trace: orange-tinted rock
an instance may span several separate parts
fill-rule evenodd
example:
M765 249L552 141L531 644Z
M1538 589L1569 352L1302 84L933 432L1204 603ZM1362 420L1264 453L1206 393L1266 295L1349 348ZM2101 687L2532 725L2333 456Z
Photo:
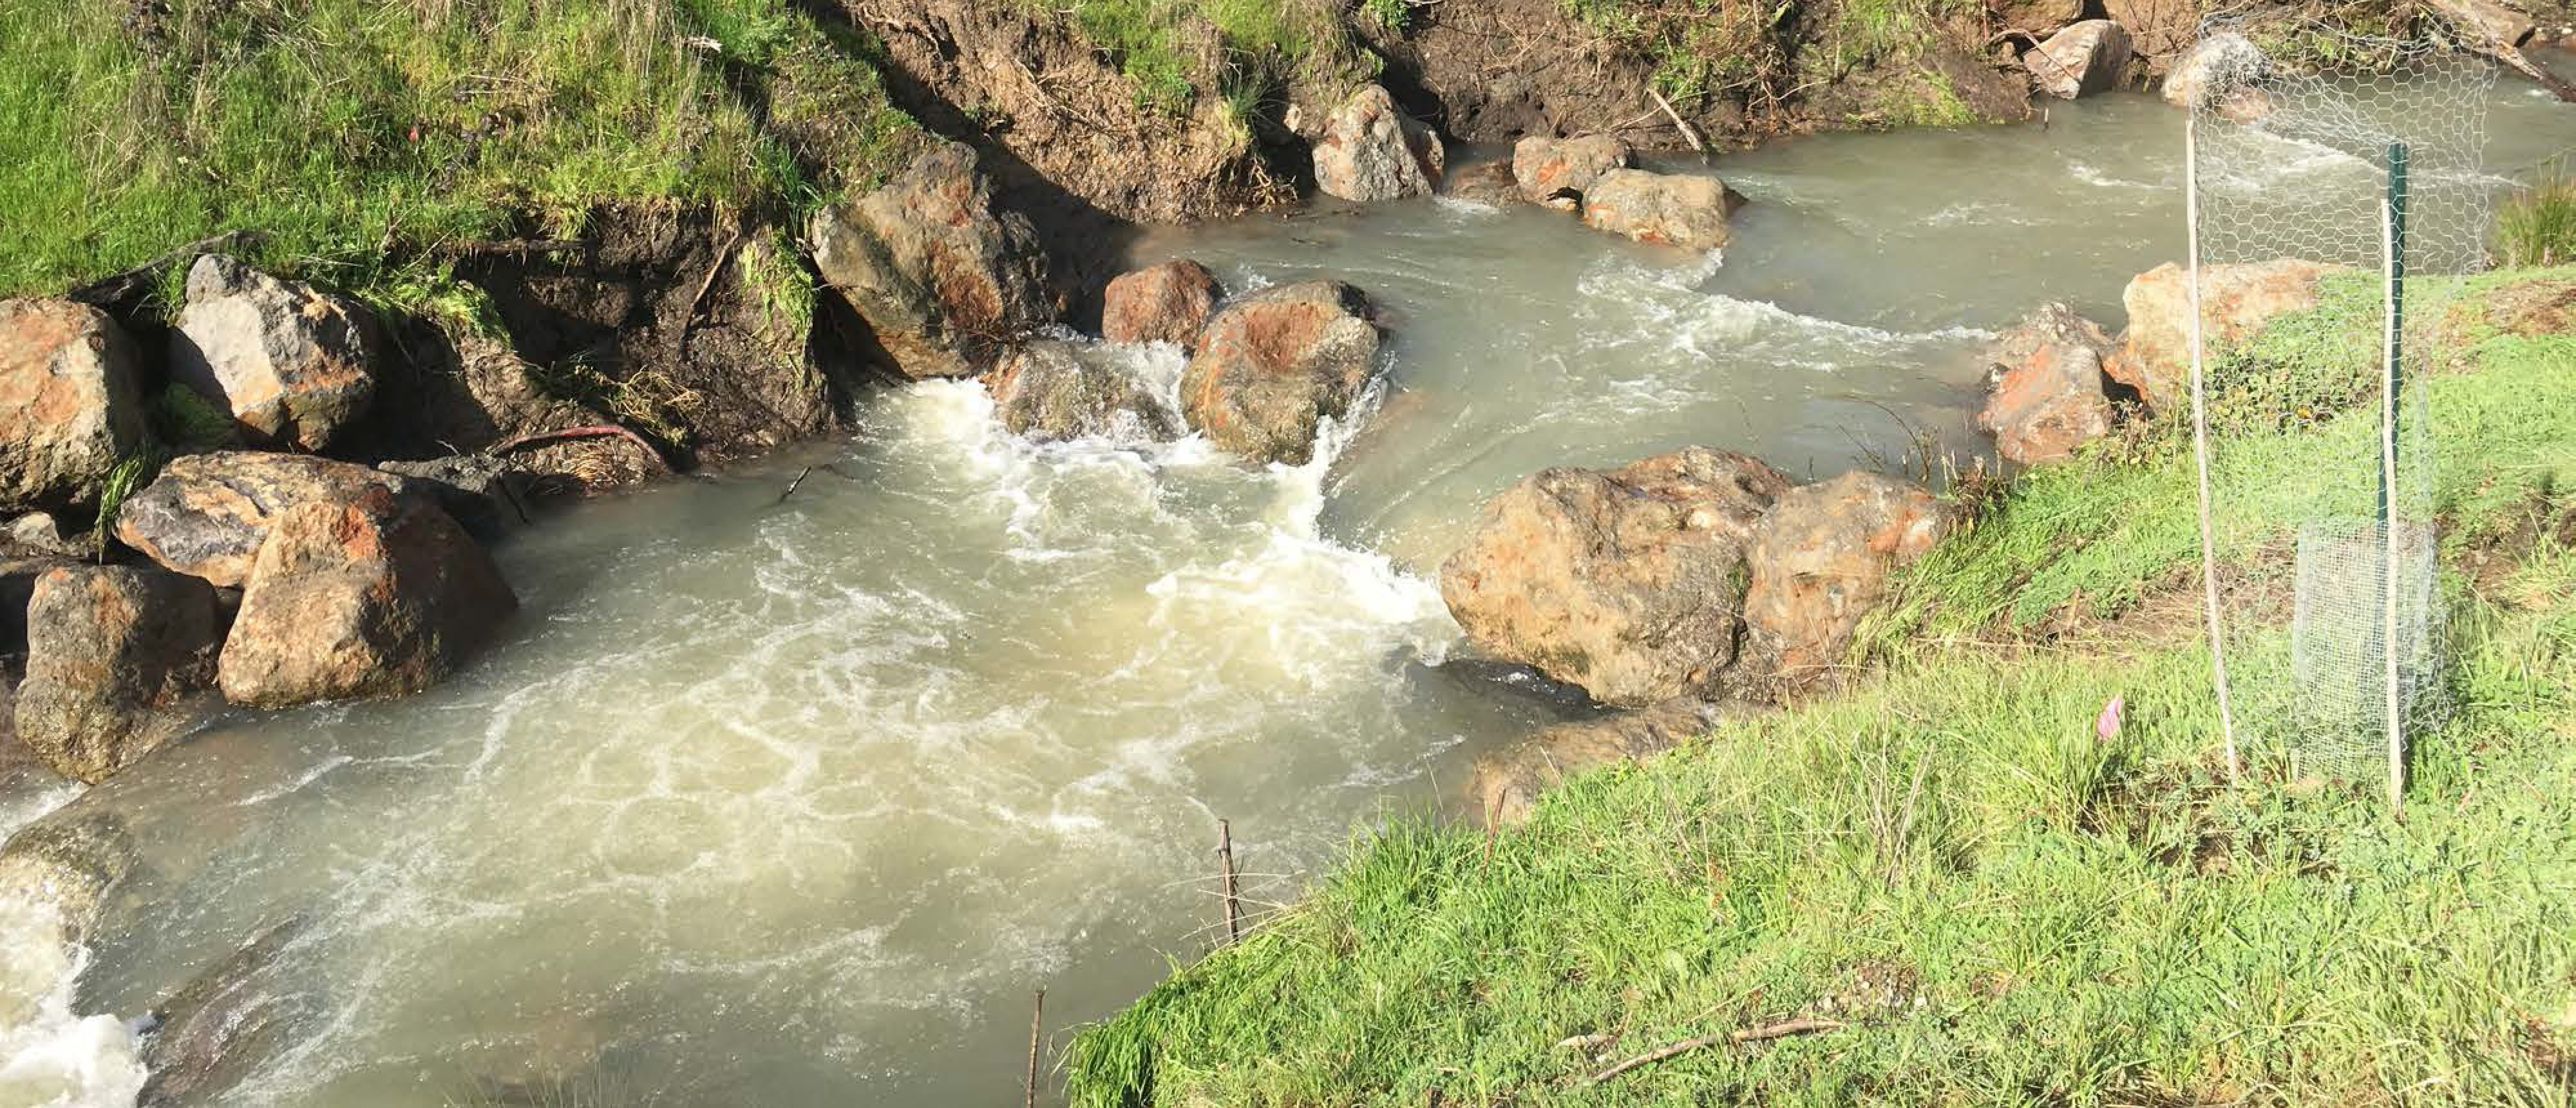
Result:
M1359 289L1338 282L1315 281L1260 290L1234 299L1220 309L1184 373L1181 390L1185 418L1215 445L1248 460L1299 465L1309 461L1321 419L1345 415L1373 375L1381 339L1371 303Z
M1878 474L1856 472L1784 493L1758 525L1750 552L1751 584L1744 606L1750 646L1775 675L1794 685L1809 682L1843 664L1859 622L1885 599L1890 572L1921 557L1950 532L1953 517L1930 493L1908 482Z
M2191 306L2189 273L2181 266L2169 262L2132 280L2122 296L2130 319L2121 350L2105 366L2112 378L2137 390L2152 410L2172 410L2189 404ZM2263 326L2280 315L2312 308L2319 302L2319 280L2340 267L2293 258L2256 263L2204 265L2202 272L2204 342L2211 358L2259 333Z
M1178 259L1122 275L1112 280L1104 292L1102 334L1107 341L1122 343L1167 342L1189 349L1195 348L1222 293L1215 276L1204 266L1189 259Z
M856 309L901 373L915 379L974 376L991 370L1011 347L1054 318L1045 292L1046 258L1034 228L1019 213L995 213L989 185L971 148L951 142L926 152L901 174L855 204L829 207L817 212L808 227L814 262L823 279Z
M1617 169L1601 174L1583 195L1582 216L1588 226L1642 242L1700 250L1722 247L1729 237L1728 219L1744 200L1715 177L1686 174L1662 174L1633 169Z
M2031 465L2068 457L2078 446L2109 433L2112 422L2111 402L2105 391L2104 357L2113 344L2100 328L2060 304L2051 304L2002 337L1991 352L1987 402L1977 417L1978 428L1994 434L2000 455L2015 463Z
M227 451L185 456L169 462L151 485L125 503L116 520L117 539L168 568L226 587L243 584L275 518L304 503L353 503L366 489L381 488L422 496L407 479L365 467L311 456L242 451Z
M205 254L189 269L186 303L170 340L171 376L227 412L257 441L319 451L342 429L365 415L375 392L370 318L353 302L257 272L238 259Z
M105 314L89 306L63 299L0 299L0 510L87 507L94 502L98 487L119 461L149 442L149 432L137 390L135 358L128 338Z
M218 680L226 698L242 705L277 707L317 701L405 696L435 685L492 636L517 603L490 557L451 519L432 505L377 486L346 502L311 502L277 515L259 552L219 663Z
M1616 706L1639 707L1711 689L1735 659L1750 549L1757 523L1794 482L1749 455L1693 447L1606 471L1567 468L1547 469L1513 486L1488 503L1479 529L1440 566L1440 588L1446 605L1473 642L1486 652L1583 688L1596 700Z
M1608 134L1561 139L1535 135L1520 139L1513 151L1512 170L1523 199L1570 212L1581 208L1584 195L1605 173L1632 165L1632 151L1626 142Z
M58 773L92 784L107 779L192 725L191 703L211 687L222 628L218 596L204 581L145 566L80 566L54 569L37 580L29 603L26 677L19 690L16 725L20 739Z

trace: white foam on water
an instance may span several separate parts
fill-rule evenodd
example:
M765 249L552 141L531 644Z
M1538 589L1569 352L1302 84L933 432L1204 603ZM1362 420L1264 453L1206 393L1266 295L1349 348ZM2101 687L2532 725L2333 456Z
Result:
M1479 221L1497 218L1505 214L1504 209L1488 203L1456 196L1442 195L1434 197L1434 204L1443 215L1469 221Z
M1677 372L1690 373L1701 359L1754 357L1794 369L1829 371L1849 367L1874 367L1895 359L1919 357L1929 349L1992 339L1993 332L1957 326L1925 332L1902 333L1799 314L1766 301L1742 299L1699 289L1724 265L1721 254L1716 253L1683 268L1658 268L1611 255L1590 266L1578 283L1581 302L1576 306L1595 342L1612 349L1641 344L1664 347L1663 357L1643 360L1648 364L1677 365Z
M133 1104L147 1075L137 1058L136 1032L124 1021L110 1015L81 1015L75 1011L75 986L92 955L86 947L67 941L57 905L19 896L0 896L0 1105L29 1108L124 1108ZM0 804L0 840L76 798L83 789L75 784L31 790Z

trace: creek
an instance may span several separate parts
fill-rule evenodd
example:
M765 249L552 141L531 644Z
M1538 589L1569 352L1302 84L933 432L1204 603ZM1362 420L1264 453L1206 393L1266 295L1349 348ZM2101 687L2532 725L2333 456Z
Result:
M2040 302L2057 298L2116 329L2126 280L2182 253L2180 114L2143 95L2056 105L2046 126L1813 137L1719 159L1717 171L1751 199L1723 253L1698 258L1603 237L1556 213L1426 200L1352 211L1328 207L1146 237L1133 260L1197 257L1234 290L1321 274L1358 284L1388 312L1387 386L1303 468L1246 469L1197 442L1028 444L1001 431L978 384L919 382L867 400L856 434L744 469L576 505L497 552L525 605L505 640L444 686L409 700L232 716L98 789L23 791L0 800L8 819L112 815L139 857L86 950L63 950L41 912L0 904L0 1013L0 1103L127 1104L140 1078L121 1016L136 1014L273 922L305 920L268 979L290 1016L281 1047L220 1103L390 1106L495 1103L540 1087L572 1091L527 1103L994 1104L1017 1098L1033 989L1045 987L1050 1028L1107 1015L1213 940L1216 821L1227 818L1257 911L1284 900L1374 820L1451 805L1475 755L1589 709L1557 687L1469 657L1433 586L1437 565L1499 489L1547 465L1609 465L1693 443L1748 451L1803 478L1904 461L1919 439L1971 456L1982 344ZM2493 102L2491 164L2508 173L2576 142L2576 119L2512 81ZM1120 357L1169 392L1182 364L1175 350L1131 349Z

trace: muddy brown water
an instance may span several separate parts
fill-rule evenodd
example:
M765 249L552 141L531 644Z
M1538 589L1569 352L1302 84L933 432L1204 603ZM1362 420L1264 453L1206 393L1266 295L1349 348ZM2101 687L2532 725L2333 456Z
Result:
M875 397L857 434L749 469L581 505L499 551L526 604L508 639L447 685L412 700L234 717L96 791L19 787L0 806L13 824L50 807L117 815L141 856L87 950L62 949L37 905L1 905L0 1104L128 1104L141 1078L123 1022L279 919L306 919L268 976L288 1015L286 1044L218 1104L997 1104L1018 1095L1031 989L1046 987L1052 1027L1107 1015L1208 943L1218 916L1211 880L1216 820L1228 818L1256 901L1282 902L1374 820L1443 804L1476 754L1581 708L1536 680L1467 658L1429 577L1489 495L1538 467L1609 464L1694 442L1749 451L1818 478L1903 451L1914 430L1968 452L1980 344L2040 300L2063 299L2116 327L2122 283L2181 252L2178 115L2142 96L2056 107L2049 126L1812 138L1722 159L1718 169L1752 200L1723 255L1698 259L1595 236L1556 214L1431 201L1263 218L1146 238L1135 260L1197 256L1235 288L1330 274L1367 288L1395 328L1384 395L1304 469L1247 470L1193 442L1028 444L1000 432L977 385L929 382ZM2570 112L2512 87L2497 94L2494 165L2513 171L2576 141ZM1178 355L1137 349L1127 362L1168 389Z

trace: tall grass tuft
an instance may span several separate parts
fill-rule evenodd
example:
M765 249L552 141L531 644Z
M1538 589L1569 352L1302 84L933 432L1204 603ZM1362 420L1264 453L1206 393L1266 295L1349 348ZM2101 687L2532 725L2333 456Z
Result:
M2567 176L2563 163L2553 163L2538 180L2522 189L2503 203L2497 214L2493 251L2495 264L2504 268L2530 268L2576 263L2576 179Z

